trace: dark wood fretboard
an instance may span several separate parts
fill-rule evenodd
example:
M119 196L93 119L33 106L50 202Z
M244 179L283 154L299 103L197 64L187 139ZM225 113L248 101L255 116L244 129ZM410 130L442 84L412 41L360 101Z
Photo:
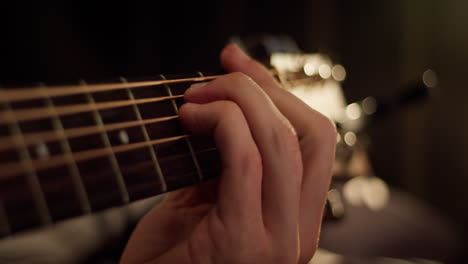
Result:
M33 227L49 225L59 220L90 213L187 186L217 176L222 168L212 139L188 136L178 120L178 109L183 102L183 93L192 83L205 80L196 74L190 77L198 78L172 82L157 82L153 85L133 85L138 82L121 79L119 83L95 85L83 83L74 86L55 88L40 87L25 89L2 89L0 95L11 95L0 99L0 237ZM161 75L158 80L167 79Z

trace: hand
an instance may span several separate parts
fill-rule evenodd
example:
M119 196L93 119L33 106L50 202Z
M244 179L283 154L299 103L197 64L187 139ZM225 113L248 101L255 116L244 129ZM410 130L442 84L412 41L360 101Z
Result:
M236 45L229 45L222 51L221 60L225 68L231 73L205 84L193 86L185 94L186 103L180 108L180 118L188 130L194 134L214 136L223 164L223 172L219 179L169 193L165 200L143 218L131 236L120 263L308 263L316 250L324 205L330 179L336 140L336 131L332 122L280 87L267 70L246 55Z

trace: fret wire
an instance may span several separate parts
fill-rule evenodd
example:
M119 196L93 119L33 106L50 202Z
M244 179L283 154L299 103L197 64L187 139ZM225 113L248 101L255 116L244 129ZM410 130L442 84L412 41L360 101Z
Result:
M148 147L152 161L153 161L154 167L158 175L159 180L162 185L162 188L163 192L167 192L167 184L162 171L156 154L153 147L152 146L148 146ZM143 121L141 113L137 104L133 104L132 107L135 114L140 123L141 130L145 140L149 143L150 140L146 127ZM132 91L131 90L127 88L127 90L126 88L127 94L130 99L130 100L135 101L135 98ZM125 78L121 77L121 82L123 83L127 83L127 80Z
M6 213L3 206L1 199L0 202L0 237L11 235L9 234L16 232L12 230L11 229L7 220ZM187 153L183 154L179 154L171 156L165 157L161 160L171 159L170 160L176 159L180 159L185 157L191 155L190 153ZM105 199L108 197L112 197L112 195L113 194L104 192L96 196L96 198L101 199ZM213 148L207 148L209 149L204 149L197 152L196 154L201 154L207 152L215 151L217 149ZM217 169L209 169L204 172L209 173L216 170ZM180 176L187 177L190 175L186 174L184 174ZM137 189L138 189L139 186L133 186ZM161 194L168 191L163 191L165 192L158 193ZM144 200L144 197L139 198Z
M112 146L111 149L105 148L93 149L74 153L74 158L76 162L87 161L96 158L102 157L111 154L112 152L116 154L130 151L149 146L154 145L161 144L182 139L190 135L182 135L178 136L153 140L124 145L118 146ZM37 170L42 170L60 166L66 164L63 159L63 156L59 155L60 156L52 156L47 159L47 161L41 160L32 160L33 167ZM2 171L2 175L0 177L10 177L24 172L24 169L20 162L12 162L8 163L0 164L0 171Z
M0 200L0 237L3 236L11 234L11 229L6 213L2 200Z
M167 160L176 159L183 157L190 156L193 154L189 151L188 153L177 154L170 156L164 158L163 160ZM213 151L217 151L217 148L207 148L209 149L205 149L194 152L195 155L204 154L202 153Z
M161 85L166 83L170 84L175 83L191 82L212 80L221 76L222 75L214 75L205 77L177 79L160 81L162 80L145 81L128 83L119 83L97 84L88 85L89 89L93 91L93 93L100 92L131 88L136 88ZM42 98L45 95L36 87L31 88L24 88L12 90L0 90L0 103L11 102L15 102ZM63 86L53 86L48 88L47 92L47 96L52 97L64 96L82 94L86 92L81 85L67 85Z
M46 202L45 196L41 187L35 169L34 165L28 150L23 141L21 128L15 119L15 115L11 107L10 103L6 102L4 105L9 120L14 120L9 125L10 132L12 141L15 143L20 160L20 161L17 167L21 168L21 173L25 173L26 179L34 200L35 207L42 225L48 225L52 224L52 220L50 212L48 206ZM10 172L7 170L0 170L4 174Z
M97 196L95 197L98 198L100 198L99 199L108 197L112 194L106 193L104 193ZM206 170L207 174L208 173L217 171L217 169L215 168L211 168ZM193 172L191 173L186 173L179 176L183 177L186 177L192 174L193 174ZM145 186L143 182L142 184L134 186L134 189L138 189L138 187ZM206 150L199 152L205 152L213 150L214 149L208 149L210 150ZM158 194L162 194L167 192L167 190L166 191L162 191ZM189 155L191 154L186 154ZM145 198L140 198L143 199Z
M185 139L190 152L192 156L192 159L194 163L197 173L199 180L202 181L204 177L203 176L197 157L195 156L193 147L191 142L189 138L187 136ZM174 99L172 99L171 102L173 106L174 110L177 115L179 114L179 110L176 103ZM170 97L174 97L171 89L168 84L164 84L165 87L167 92ZM165 76L161 74L160 73L160 77L164 80L166 80ZM204 77L203 76L200 71L199 73L200 77ZM184 133L185 135L185 131L184 129Z
M62 151L68 164L68 167L75 191L78 197L81 209L84 214L88 214L91 213L91 209L89 199L85 188L77 165L74 159L69 142L64 133L64 129L61 121L55 110L55 106L50 97L45 97L45 101L46 105L50 111L52 116L51 120L54 131L58 134L61 139L60 144ZM45 89L44 85L39 87Z
M183 95L171 97L168 96L164 97L160 97L140 99L132 101L128 100L109 102L96 103L94 108L92 108L87 104L80 104L64 106L59 106L55 107L56 111L60 116L65 115L69 115L92 111L95 107L97 111L98 110L104 110L127 106L134 104L142 104L162 101L177 98L183 97ZM43 118L51 118L50 113L47 108L34 108L32 109L20 109L15 111L15 120L11 120L13 119L4 111L0 112L0 124L5 124L13 122L28 121L35 120Z
M52 133L51 131L43 132L23 133L23 138L26 146L28 146L43 142L49 142L57 140L62 140L64 137L68 139L99 133L102 129L107 132L112 131L119 129L127 128L139 125L142 123L145 124L149 124L167 121L172 120L178 118L178 116L166 116L168 117L153 118L140 121L136 121L120 122L110 124L106 124L102 127L98 126L88 126L73 128L63 129L63 136L56 133ZM6 150L10 148L14 147L14 143L11 141L10 137L0 137L0 150Z
M110 154L108 157L109 161L114 172L119 191L121 195L122 200L125 204L130 202L129 194L125 184L125 181L122 174L115 154L112 150L112 147L108 136L105 130L102 128L105 126L100 113L95 107L92 111L93 117L96 123L101 129L100 131L101 139L103 142L106 149L110 150ZM91 93L87 91L86 97L89 104L93 107L97 104L96 103ZM89 89L84 81L80 83L88 89Z

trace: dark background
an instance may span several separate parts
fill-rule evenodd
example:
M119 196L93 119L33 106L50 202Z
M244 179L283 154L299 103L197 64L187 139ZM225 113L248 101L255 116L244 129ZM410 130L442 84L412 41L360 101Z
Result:
M373 121L368 130L372 140L371 157L377 175L396 186L412 193L436 207L458 224L461 232L468 233L464 223L468 222L467 186L468 182L467 96L468 90L466 85L468 56L468 1L402 0L383 1L309 0L295 0L274 4L269 1L240 1L232 2L210 1L137 1L125 3L114 1L35 1L29 0L0 5L0 48L0 83L5 86L37 83L74 82L80 79L102 80L123 76L134 77L153 76L159 73L185 73L201 70L210 71L219 69L218 53L233 35L246 36L259 33L286 34L295 39L305 52L323 52L346 67L349 75L343 87L350 102L372 95L390 98L416 79L428 68L434 68L439 73L440 89L436 97L429 101L415 105L395 115Z

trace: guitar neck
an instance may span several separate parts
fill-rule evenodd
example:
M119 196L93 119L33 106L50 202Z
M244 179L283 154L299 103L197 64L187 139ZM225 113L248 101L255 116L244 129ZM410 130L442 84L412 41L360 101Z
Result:
M91 85L83 82L78 85L63 87L39 87L23 89L0 90L0 237L37 226L46 226L63 219L90 213L194 184L218 175L221 168L217 151L211 139L189 136L184 130L178 118L178 110L183 101L183 93L192 83L209 80L214 78L195 75L183 79L167 80L162 74L159 79L142 82L129 82L122 78L119 83Z

